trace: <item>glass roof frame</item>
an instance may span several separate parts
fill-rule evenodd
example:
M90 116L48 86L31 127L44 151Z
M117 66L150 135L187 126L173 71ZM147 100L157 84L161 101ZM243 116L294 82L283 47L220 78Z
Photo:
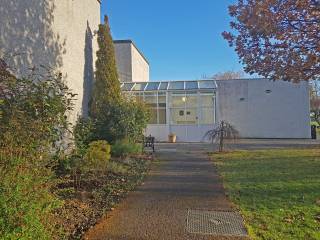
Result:
M159 91L180 91L209 90L216 90L217 88L217 84L215 80L193 80L191 81L161 81L139 82L125 82L121 84L121 90L127 92L138 92ZM183 85L183 89L182 87L173 87L175 86L179 86ZM166 88L162 87L166 86ZM141 87L142 85L143 89Z

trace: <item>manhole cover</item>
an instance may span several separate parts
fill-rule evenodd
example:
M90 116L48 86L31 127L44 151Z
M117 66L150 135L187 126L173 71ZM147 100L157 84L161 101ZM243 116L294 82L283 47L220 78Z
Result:
M186 228L189 233L199 234L218 235L244 236L248 235L247 234L241 215L237 213L229 211L230 212L217 211L195 210L188 210Z

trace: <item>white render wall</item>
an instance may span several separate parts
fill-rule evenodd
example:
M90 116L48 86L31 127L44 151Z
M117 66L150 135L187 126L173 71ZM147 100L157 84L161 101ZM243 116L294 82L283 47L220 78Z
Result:
M217 119L227 121L234 125L238 130L242 138L310 138L310 122L309 99L309 90L308 83L304 82L300 84L295 84L282 81L272 81L265 79L257 79L255 80L231 80L217 81L218 86L217 97Z
M265 79L253 79L251 80L229 80L217 81L218 86L216 96L216 113L217 121L225 120L231 123L240 133L240 138L274 138L297 139L306 139L311 138L310 124L309 97L309 87L307 82L296 84L280 81L272 81ZM168 135L171 133L176 133L178 142L197 142L208 141L202 138L207 131L214 127L210 125L172 125L168 124L160 125L151 124L147 126L145 134L154 136L157 141L168 141ZM167 123L169 119L167 115Z
M133 45L131 45L132 67L132 82L148 82L149 80L149 65L148 63L140 53L137 48Z
M114 41L116 60L118 71L119 77L121 82L149 82L149 64L144 57L139 51L135 45L131 40L117 40L119 41Z
M98 29L100 21L100 2L97 0L83 0L79 1L69 0L29 0L9 1L3 0L0 5L0 56L14 54L19 54L13 58L8 57L9 63L15 70L18 75L22 75L26 73L30 67L42 65L61 71L68 85L74 93L78 94L73 111L70 115L70 119L73 123L77 118L79 114L87 115L88 107L87 107L92 86L97 47L97 40L93 33Z

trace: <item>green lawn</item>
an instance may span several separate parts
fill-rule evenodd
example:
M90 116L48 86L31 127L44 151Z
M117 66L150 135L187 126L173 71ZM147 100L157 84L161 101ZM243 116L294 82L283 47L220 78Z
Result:
M224 185L230 198L241 211L245 219L250 235L254 239L264 239L299 240L320 239L320 149L288 150L281 149L279 150L239 151L226 153L218 153L211 155L218 169L224 180Z

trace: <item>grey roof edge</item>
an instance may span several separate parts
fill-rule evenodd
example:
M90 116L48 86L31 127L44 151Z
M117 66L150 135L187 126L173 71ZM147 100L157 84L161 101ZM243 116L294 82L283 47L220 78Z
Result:
M244 80L266 80L273 81L272 79L266 78L241 78L243 79L239 78L241 79L226 79L228 80L222 79L194 79L178 80L151 80L148 82L178 82L195 81L227 81ZM137 81L136 83L143 83L141 80L141 82ZM125 81L124 83L126 83Z
M254 80L252 81L259 80L266 80L273 81L273 80L269 78L265 78L261 77L262 78L256 77L258 78L242 78L226 79L213 79L211 80L220 81L231 81L229 80L234 81L238 81L245 80L249 81L250 79L250 81ZM208 80L210 79L205 79Z
M150 65L148 60L144 55L142 52L137 46L134 42L133 40L127 39L125 40L113 40L113 43L116 44L132 44L142 57L146 62L149 66Z
M199 88L199 86L198 85L198 89L186 89L185 84L187 82L192 82L190 81L192 80L187 81L188 80L167 81L157 81L139 82L122 82L122 86L125 84L133 84L132 88L129 90L123 90L126 91L133 91L133 88L136 84L146 84L146 87L145 85L144 90L134 90L135 91L147 91L147 86L151 83L159 84L158 89L148 90L151 91L160 91L160 86L161 83L169 83L166 90L169 91L175 91L184 90L182 91L189 90L201 90L212 89L216 90L218 87L218 86L215 80L209 79L211 80L194 80L191 81L197 82L202 82L209 81L213 82L213 86L215 87L205 88ZM184 85L183 89L169 89L170 83L176 83L179 82L184 83ZM162 91L164 91L164 89L161 90Z

